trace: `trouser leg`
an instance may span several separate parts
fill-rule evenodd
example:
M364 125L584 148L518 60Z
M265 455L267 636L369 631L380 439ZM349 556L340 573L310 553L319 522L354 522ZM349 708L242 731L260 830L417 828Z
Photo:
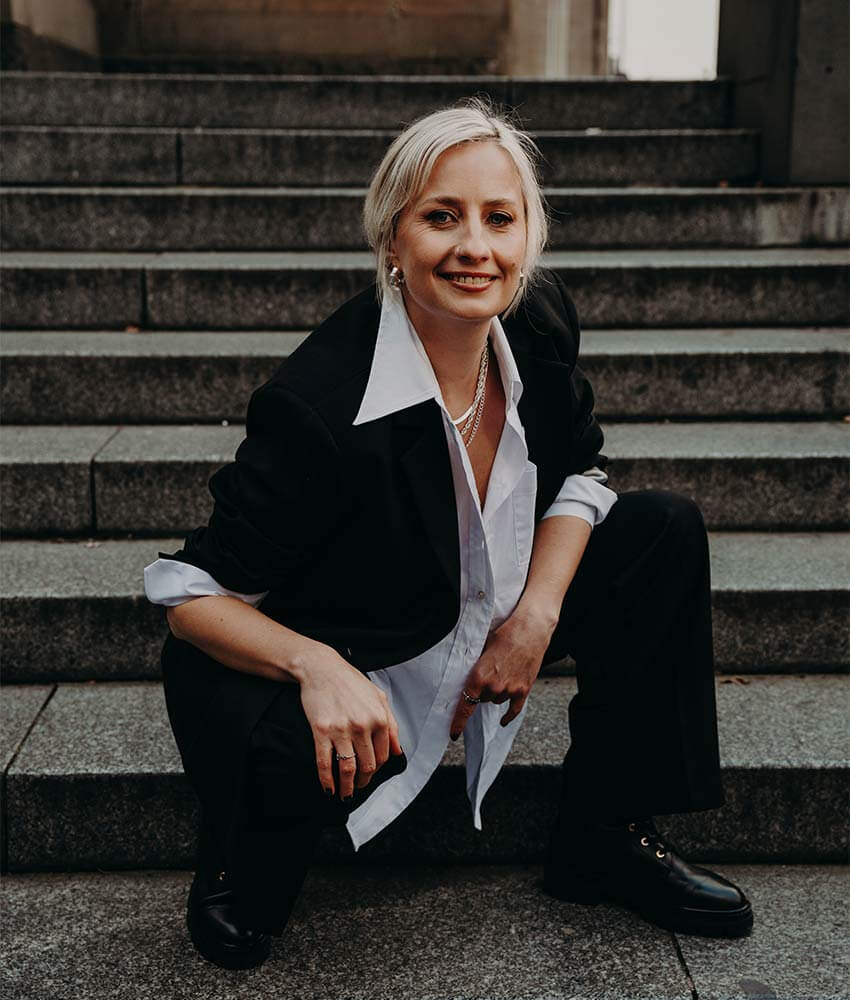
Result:
M331 799L325 795L318 781L312 732L304 714L297 685L283 684L279 695L254 729L248 753L245 800L236 856L239 910L248 925L275 934L281 933L296 902L324 827L344 823L349 809L336 798Z
M691 811L717 807L723 803L717 732L710 605L710 581L707 536L699 509L689 499L669 492L649 490L621 494L605 521L594 529L578 571L567 595L547 660L570 653L576 661L578 689L569 706L570 744L563 766L562 819L569 814L605 819Z

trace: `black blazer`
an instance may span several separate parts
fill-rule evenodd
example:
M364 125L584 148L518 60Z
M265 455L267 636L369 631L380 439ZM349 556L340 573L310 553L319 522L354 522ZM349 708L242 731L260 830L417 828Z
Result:
M459 615L459 559L456 510L448 448L439 408L433 399L356 427L352 425L364 395L374 353L380 313L373 286L346 303L307 338L250 400L245 438L232 461L209 480L215 506L208 525L189 534L182 550L168 556L200 566L226 588L246 593L270 591L260 606L264 613L299 632L332 646L365 672L404 661L430 648L453 628ZM560 278L546 271L521 308L503 324L524 386L519 409L531 460L537 467L537 519L551 506L566 476L606 462L599 452L604 437L592 413L593 391L576 365L580 333L575 308Z
M250 398L245 436L233 461L214 474L209 485L216 503L208 524L192 532L179 552L161 555L199 565L226 588L246 593L269 592L259 607L265 614L299 632L328 644L364 672L404 661L427 650L452 630L459 616L459 556L456 511L448 448L439 408L433 399L354 428L372 363L380 315L374 285L343 305L311 335ZM531 459L537 467L537 519L551 506L566 476L607 462L599 452L604 437L592 413L593 393L576 365L580 331L575 308L560 278L546 271L521 308L503 324L524 386L519 409ZM187 773L218 836L233 847L244 786L245 757L253 727L280 691L280 683L224 667L195 647L168 634L161 658L169 716Z

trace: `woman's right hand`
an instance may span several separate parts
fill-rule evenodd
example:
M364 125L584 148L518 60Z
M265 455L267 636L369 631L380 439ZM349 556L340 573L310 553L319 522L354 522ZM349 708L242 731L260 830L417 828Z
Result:
M398 755L403 752L399 741L398 728L386 694L360 671L348 663L330 647L325 647L323 654L313 658L308 669L303 672L300 682L302 706L313 733L318 774L321 785L330 796L337 792L343 801L351 799L355 788L364 788L391 754ZM338 760L339 788L335 787L333 764L336 753L345 759Z

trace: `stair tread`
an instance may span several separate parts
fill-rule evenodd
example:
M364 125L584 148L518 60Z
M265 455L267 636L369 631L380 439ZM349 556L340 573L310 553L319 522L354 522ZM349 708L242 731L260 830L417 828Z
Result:
M0 598L136 597L143 595L142 567L157 558L158 551L175 552L182 546L181 538L165 536L147 539L80 541L5 540L0 550L3 571L0 575ZM847 591L850 587L850 532L709 532L712 565L712 586L714 591Z
M614 906L561 903L540 893L540 866L407 866L361 862L352 868L315 867L310 871L283 939L273 941L270 960L251 975L228 974L198 959L185 934L184 912L191 876L183 871L44 873L6 876L3 891L8 952L5 978L16 997L34 1000L45 983L74 983L78 995L125 997L204 997L208 1000L247 1000L258 995L297 996L302 1000L406 998L416 1000L463 996L467 1000L558 1000L686 998L693 992L675 950L678 941L698 996L724 1000L741 998L743 975L749 996L762 983L776 996L824 999L843 995L850 970L845 942L848 868L841 865L722 864L714 869L741 887L753 904L756 932L737 941L669 934Z
M309 270L314 268L374 270L374 258L371 253L358 251L170 251L154 252L62 251L8 251L3 254L2 266L10 269L24 267L57 268L86 268L215 269L278 269ZM582 251L554 251L543 255L543 265L556 268L589 267L603 268L648 267L684 268L693 267L795 267L850 264L850 247L784 247L780 248L724 249L621 249Z
M161 683L157 682L60 683L39 716L8 772L10 781L17 776L46 776L97 775L110 778L125 775L180 775L182 767L168 724ZM846 711L850 694L850 677L828 674L804 676L767 675L748 678L744 683L733 678L718 678L716 684L722 768L727 769L845 769L850 751L850 739L846 727ZM506 761L506 767L533 768L559 768L568 742L567 705L577 686L573 677L542 677L536 683L529 700L528 713ZM463 766L463 747L449 743L442 766ZM12 685L2 691L11 702L32 697L28 686Z
M285 357L301 343L310 331L150 331L134 333L109 331L26 331L6 330L0 340L0 357L27 356L101 357L106 356L135 357ZM680 328L587 330L582 332L580 358L614 355L792 354L818 354L828 350L850 355L850 327Z
M363 200L368 190L364 186L340 185L336 187L274 186L252 186L201 184L170 185L48 184L12 184L0 182L0 194L7 197L42 196L96 197L133 200L147 198L162 200L183 198L214 199L222 198L274 200L284 198L304 200L323 198ZM602 198L614 200L635 201L658 199L686 200L694 197L705 198L714 197L720 200L743 200L768 201L791 197L808 198L814 193L847 197L849 187L829 184L807 186L781 185L768 187L687 185L670 187L639 184L627 186L595 187L588 185L572 187L564 184L542 186L544 195L587 200Z
M605 422L605 452L612 460L645 458L664 459L721 460L779 458L795 459L846 458L850 455L850 424L842 420L792 421L704 421L684 423L648 421L621 423ZM240 423L224 426L208 424L142 424L129 426L43 425L5 425L1 461L38 464L62 461L127 462L150 463L166 461L199 462L230 461L245 432Z

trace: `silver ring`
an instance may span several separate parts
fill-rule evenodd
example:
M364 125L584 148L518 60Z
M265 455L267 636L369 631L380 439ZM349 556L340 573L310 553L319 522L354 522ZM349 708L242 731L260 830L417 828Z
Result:
M477 704L481 703L481 698L470 696L464 687L462 692L464 700L471 704Z
M349 755L340 755L339 753L335 753L336 760L342 760L351 759L356 757L356 752Z

